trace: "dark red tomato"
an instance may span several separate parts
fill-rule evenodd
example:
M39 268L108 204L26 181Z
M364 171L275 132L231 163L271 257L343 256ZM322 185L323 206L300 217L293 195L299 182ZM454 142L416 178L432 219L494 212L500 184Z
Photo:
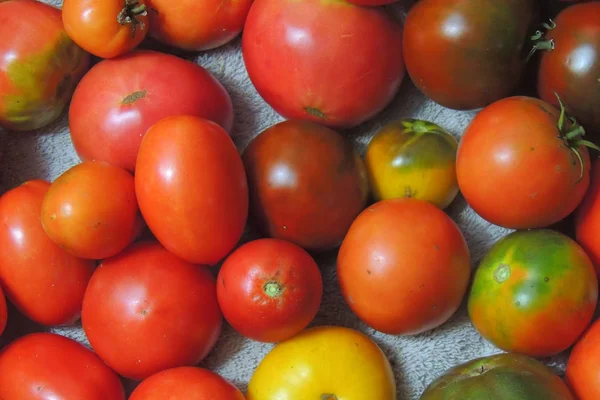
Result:
M233 127L233 109L229 94L217 79L200 66L172 55L157 52L140 50L109 60L105 60L94 66L82 80L75 91L69 112L70 133L76 151L83 160L105 161L133 172L140 144L145 133L153 124L165 117L176 115L194 115L212 120L228 131Z
M244 61L250 78L258 92L274 110L288 119L296 118L314 121L324 125L338 127L351 127L370 119L388 105L397 92L405 74L404 62L402 54L402 26L380 9L360 7L343 1L313 0L255 0L246 21L242 44Z
M366 206L368 194L368 181L363 161L350 142L333 130L308 121L290 120L272 126L253 139L244 152L243 158L249 182L250 202L253 223L267 236L287 240L306 249L319 251L330 249L340 244L353 220Z
M590 184L589 188L583 200L575 213L575 234L577 242L581 245L592 260L595 266L597 274L600 276L600 239L600 201L600 160L596 159L592 164Z
M40 221L43 199L51 184L40 179L28 182L3 194L0 198L0 270L0 283L8 299L28 318L40 324L50 326L71 324L79 318L85 289L95 267L95 262L77 258L55 244L45 232Z
M91 279L84 298L82 314L83 328L94 350L106 363L122 376L139 381L165 369L198 364L212 350L221 332L222 316L217 301L215 281L208 268L183 261L155 242L138 242L115 257L105 260L98 268Z
M420 0L409 10L404 27L404 53L408 72L413 82L426 96L445 107L462 110L480 108L511 94L518 84L524 69L524 50L530 27L534 21L534 0Z
M124 389L118 376L108 367L90 350L71 339L51 333L33 333L17 339L1 350L0 355L0 399L13 400L84 400L125 400Z
M225 318L233 328L245 336L260 342L280 342L297 334L308 326L317 314L321 302L323 287L320 271L315 261L305 250L291 243L277 239L260 239L245 244L232 253L222 265L217 280L217 294L220 306Z
M7 320L7 306L5 296L0 286L0 336L3 333L6 326Z

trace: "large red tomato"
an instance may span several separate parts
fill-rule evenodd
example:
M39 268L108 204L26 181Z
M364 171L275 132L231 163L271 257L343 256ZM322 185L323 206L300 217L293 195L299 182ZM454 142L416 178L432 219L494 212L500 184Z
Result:
M233 110L229 94L217 79L200 66L172 55L156 52L139 50L95 65L81 81L74 93L69 112L70 134L76 151L83 160L105 161L133 171L140 144L146 131L156 122L165 117L176 115L193 115L209 119L219 124L227 131L231 130L233 123Z
M287 119L296 118L314 121L324 125L338 127L349 127L357 125L373 117L389 104L397 92L405 74L404 62L402 52L402 26L380 9L356 6L344 1L314 0L255 0L247 19L243 35L243 56L250 79L259 93L276 111Z
M583 247L592 260L595 266L597 274L600 276L600 184L600 160L596 159L592 164L590 185L588 190L585 195L583 200L575 213L575 233L577 242Z
M582 336L575 345L570 353L566 368L566 379L567 383L571 388L579 400L596 400L600 398L600 364L598 361L600 358L600 321L596 321L591 326Z
M197 364L212 350L221 332L222 316L217 301L215 281L208 268L183 261L155 242L138 242L115 257L105 260L98 268L91 279L83 301L82 318L83 328L94 350L107 364L124 377L141 380L164 369Z

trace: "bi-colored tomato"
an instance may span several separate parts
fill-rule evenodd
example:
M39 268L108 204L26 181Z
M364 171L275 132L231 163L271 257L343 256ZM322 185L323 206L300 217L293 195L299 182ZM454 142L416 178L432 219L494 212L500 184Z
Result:
M261 342L279 342L294 336L307 327L317 314L321 303L323 287L321 273L315 261L305 250L291 243L277 239L259 239L245 244L234 251L222 265L217 280L217 293L220 306L225 318L233 328L245 336Z
M7 305L3 290L2 290L0 286L0 337L4 331L5 328L7 323Z
M597 273L600 277L600 239L600 201L600 160L596 159L592 164L590 184L589 188L574 215L575 229L575 236L578 243L582 246L593 262L596 268Z
M569 357L566 368L566 379L567 383L571 388L579 400L596 400L600 398L600 363L598 363L600 355L600 321L596 321L591 326L584 334L575 345L572 350Z

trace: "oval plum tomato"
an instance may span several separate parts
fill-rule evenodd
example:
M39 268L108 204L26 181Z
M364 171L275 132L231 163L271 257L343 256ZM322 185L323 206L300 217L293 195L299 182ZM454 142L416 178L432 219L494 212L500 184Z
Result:
M7 306L5 297L2 289L0 286L0 337L4 331L5 328L7 323Z
M565 350L573 344L591 322L598 297L598 282L592 262L582 248L570 238L555 231L545 229L513 232L497 242L483 258L475 274L468 301L468 312L474 326L483 337L502 350L538 357L550 356Z
M356 6L344 1L310 0L255 0L246 21L242 42L243 56L249 77L263 99L280 114L287 119L299 119L310 120L326 126L342 128L355 126L373 117L386 107L397 93L405 74L404 62L402 52L402 26L381 9Z
M28 0L24 1L11 0L0 2L0 88L0 126L16 131L26 131L45 127L58 118L71 98L76 85L89 67L90 59L89 55L73 42L68 36L63 27L60 10L56 8L38 1Z
M136 169L135 182L137 196L142 214L149 228L157 239L171 252L192 263L214 265L232 251L241 237L246 225L248 213L248 187L242 160L232 140L220 126L210 121L190 116L179 116L162 119L148 131L141 145Z
M71 399L100 400L125 400L125 393L119 377L96 356L93 352L74 340L53 333L34 333L19 338L6 346L0 353L0 398L8 400L16 399L23 400Z
M458 186L455 166L458 143L456 139L441 127L431 122L406 118L388 124L378 131L368 145L365 156L365 163L369 177L370 185L376 201L400 197L409 197L428 201L443 209L449 206L458 193Z
M0 283L8 299L29 319L46 326L69 325L76 321L80 315L85 290L95 268L95 262L77 258L60 247L50 239L43 229L40 219L43 200L51 184L40 180L32 180L6 192L0 198L0 274Z
M600 398L600 365L598 362L600 355L600 321L596 321L590 327L582 336L575 345L570 353L566 368L566 379L567 383L571 388L579 400L595 400Z
M247 337L260 342L277 342L285 340L297 334L310 324L319 310L323 288L321 273L315 261L305 250L291 243L277 239L260 239L245 244L238 248L226 259L221 268L217 280L217 294L220 306L225 318L234 329Z
M592 164L590 186L578 208L575 213L575 236L577 241L584 249L594 263L597 273L600 277L600 241L597 239L600 238L600 160L596 159Z
M466 292L470 276L470 253L464 238L457 225L441 210L432 204L423 200L399 198L379 201L361 213L353 223L341 246L337 260L337 275L343 295L350 308L362 321L380 332L398 335L415 335L435 328L446 322L457 310Z
M144 0L64 0L62 7L62 17L65 30L72 40L85 50L94 55L103 58L112 58L132 50L140 44L146 36L148 31L148 13Z
M183 261L153 241L135 243L119 255L103 261L90 280L83 302L82 325L92 347L101 358L119 374L130 379L141 380L164 369L197 364L212 350L221 332L222 318L217 299L215 281L208 268Z
M89 259L103 259L117 254L134 241L138 232L140 217L136 199L134 177L124 169L103 162L87 161L70 168L54 181L44 198L42 206L41 221L45 231L52 240L71 253L79 257Z
M581 139L582 129L577 124L573 124L553 106L541 100L528 97L516 96L497 101L477 114L465 131L460 142L457 157L457 177L460 190L471 207L488 222L507 228L516 229L545 228L563 219L574 211L583 198L589 185L589 154L586 147L589 143Z
M244 151L243 158L248 177L252 221L264 235L289 241L311 251L328 250L339 245L355 217L365 208L368 198L368 180L362 159L351 143L335 131L308 121L288 120L272 126L254 138Z
M134 171L139 147L145 133L153 124L165 117L177 115L191 115L209 119L222 126L227 132L233 127L233 112L232 103L228 93L219 81L201 66L175 56L158 52L138 50L113 59L103 61L95 65L81 81L74 93L69 112L69 122L71 138L76 151L83 160L103 161Z
M408 73L416 86L428 97L445 107L462 110L481 108L512 93L519 84L525 65L524 48L534 20L534 0L529 0L421 0L410 9L405 20L403 49Z
M141 382L133 392L129 398L130 400L245 400L241 391L228 381L219 375L209 370L195 367L179 367L165 370L153 375Z

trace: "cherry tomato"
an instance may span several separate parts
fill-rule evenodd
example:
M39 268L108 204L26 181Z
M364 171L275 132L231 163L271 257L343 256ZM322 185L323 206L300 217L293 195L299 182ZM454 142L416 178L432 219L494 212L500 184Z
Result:
M600 243L598 239L600 236L600 160L596 159L592 164L590 187L586 193L583 200L575 213L575 236L577 241L585 250L592 260L595 266L597 274L600 276Z
M566 379L567 383L579 400L597 400L600 396L600 365L598 362L600 355L600 321L596 321L591 326L582 336L575 345L570 353L566 368Z
M7 323L7 306L5 296L0 286L0 336L3 333Z

